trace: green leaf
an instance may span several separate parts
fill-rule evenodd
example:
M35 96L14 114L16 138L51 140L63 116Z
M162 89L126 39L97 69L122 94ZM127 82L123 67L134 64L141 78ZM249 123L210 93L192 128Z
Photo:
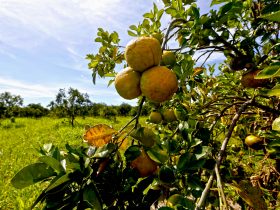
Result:
M170 8L170 7L165 10L166 13L172 15L170 16L175 16L177 14L177 10L173 8Z
M98 37L93 41L98 42L102 42L104 40L100 37Z
M117 148L117 145L116 145L112 143L109 143L107 144L102 147L100 147L98 148L93 156L95 158L106 158L110 156L113 151Z
M59 161L52 157L46 156L41 156L40 158L39 156L39 161L47 164L48 165L54 170L58 173L63 172L64 172L64 169Z
M188 165L187 170L195 170L199 169L203 167L206 161L205 159L201 159L197 160L196 159L192 159L190 162L189 167Z
M139 146L134 145L132 146L131 146L126 150L124 155L125 155L127 163L128 162L133 161L135 159L141 154L141 150L140 150Z
M164 164L168 159L169 157L167 151L163 149L156 145L154 147L150 148L147 152L147 153L151 159L158 163Z
M183 196L179 194L174 194L169 197L167 202L171 204L174 207L186 207L183 209L194 209L194 203L195 202L191 201ZM178 209L182 209L180 208L175 208Z
M83 200L89 204L91 208L92 207L95 210L102 210L102 204L101 202L98 194L96 188L92 182L91 184L87 185L84 189L83 196Z
M209 147L207 146L204 146L200 147L197 151L196 149L196 153L195 156L198 161L199 159L204 158L210 155L211 155L211 150L213 150Z
M273 65L269 66L265 68L261 71L255 76L255 79L264 79L278 77L280 76L280 65Z
M145 18L149 18L150 19L154 18L154 17L153 13L146 13L142 16Z
M228 1L229 0L214 0L212 1L210 6L212 7L214 5L220 4Z
M280 133L280 117L279 117L275 119L272 124L272 130L279 131Z
M190 174L187 178L187 182L188 186L192 188L193 189L198 190L202 190L203 188L203 184L202 184L199 176L195 174L191 175Z
M63 185L68 182L70 181L69 175L68 173L64 175L59 177L56 177L55 181L50 184L46 190L46 192L48 192L61 185Z
M200 15L198 8L197 8L193 6L191 8L195 19L198 20Z
M130 30L128 30L128 35L133 36L131 37L136 37L138 35Z
M267 15L261 16L261 18L267 19L267 20L280 22L280 10L278 11L277 11Z
M180 171L184 171L186 170L191 158L192 154L190 153L185 153L183 154L182 154L179 158L177 165L177 169Z
M273 88L273 89L265 91L264 94L268 95L269 96L275 96L280 97L280 84L279 84L274 87Z
M175 176L174 172L171 168L166 166L162 166L160 169L159 174L159 178L162 182L167 183L173 183L175 180Z
M56 175L55 171L45 163L36 163L29 165L20 170L12 179L11 182L14 187L20 189L36 183L40 181L44 180L52 176Z
M233 2L230 2L221 7L220 12L221 10L221 16L224 16L225 14L226 13L232 8L233 4Z
M271 155L277 157L275 158L280 158L280 139L276 139L278 140L274 140L269 143L268 144L266 147L267 152Z
M137 26L133 25L132 25L128 27L131 28L129 29L136 31L138 30Z
M108 87L116 80L112 79L110 80L109 81L107 87Z

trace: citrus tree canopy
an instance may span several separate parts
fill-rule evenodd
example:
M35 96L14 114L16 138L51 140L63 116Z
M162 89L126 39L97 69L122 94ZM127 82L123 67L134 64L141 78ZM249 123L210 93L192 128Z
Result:
M97 77L114 77L117 91L124 99L138 98L138 108L134 117L118 131L107 125L93 125L86 128L84 139L89 145L85 144L78 147L67 145L64 153L54 146L42 148L39 162L25 167L14 176L12 183L15 187L22 188L39 181L49 180L48 185L35 202L34 207L39 202L44 202L46 209L156 209L166 210L175 209L250 209L263 210L280 208L280 131L279 127L280 99L279 73L280 69L280 42L279 38L280 4L279 0L211 0L210 11L204 14L194 0L163 0L154 4L150 11L143 15L143 20L127 29L132 41L121 47L118 33L99 28L95 41L100 44L99 52L87 55L94 83ZM150 116L144 124L139 124L139 115L148 110Z

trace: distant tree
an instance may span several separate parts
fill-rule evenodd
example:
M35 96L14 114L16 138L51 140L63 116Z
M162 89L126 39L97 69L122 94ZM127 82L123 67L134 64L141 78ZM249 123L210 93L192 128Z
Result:
M29 117L33 117L38 118L44 116L46 116L49 112L49 110L41 105L42 104L30 104L26 106L27 107L22 108L21 112L21 116Z
M0 94L0 117L7 117L18 116L20 108L23 104L23 98L19 95L13 95L9 92L5 92Z
M118 110L117 112L118 108L115 106L106 106L101 110L100 111L100 116L105 117L103 118L111 120L116 121L116 117L118 114Z
M89 115L94 116L100 116L102 111L108 106L104 103L92 103L89 108L88 113L89 111Z
M81 93L76 89L70 87L66 93L65 89L60 89L57 95L55 101L51 101L48 107L50 107L51 111L55 112L55 114L61 117L62 116L69 117L72 127L74 127L74 122L75 118L79 115L83 116L87 113L83 110L88 109L89 105L90 106L91 102L89 98L88 94Z
M119 107L118 105L118 114L122 116L126 116L129 115L132 108L132 106L126 103L122 103Z

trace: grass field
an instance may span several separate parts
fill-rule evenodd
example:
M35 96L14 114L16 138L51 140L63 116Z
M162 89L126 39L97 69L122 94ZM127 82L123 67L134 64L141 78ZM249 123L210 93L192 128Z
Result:
M111 125L116 129L118 129L127 123L130 118L121 117L117 117L117 122L113 122L109 120L100 118L77 118L76 127L72 128L66 119L57 119L49 118L35 119L19 118L13 123L9 120L1 121L0 128L0 210L17 209L28 209L39 194L42 187L42 185L38 184L19 190L13 187L10 182L15 173L28 164L36 162L39 154L37 150L45 143L52 143L63 149L66 143L73 145L83 144L82 139L82 135L84 131L84 125L88 124L93 125L103 123ZM146 119L141 118L142 124Z

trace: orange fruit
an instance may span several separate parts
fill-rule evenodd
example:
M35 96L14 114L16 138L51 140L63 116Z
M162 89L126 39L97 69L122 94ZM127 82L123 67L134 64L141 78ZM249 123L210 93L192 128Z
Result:
M242 75L241 82L241 83L244 87L251 88L256 88L265 86L269 80L265 79L255 79L255 77L260 71L261 70L257 70L255 71L251 71Z
M178 87L178 82L175 73L166 67L164 66L157 66L149 69L144 72L141 77L140 83L140 87L143 94L145 96L150 100L154 102L163 102L172 98L173 94L177 91Z
M167 109L163 111L163 117L166 122L172 122L177 120L177 119L176 117L173 109Z
M126 99L132 99L136 98L141 95L140 82L140 77L141 77L140 73L133 70L132 68L128 67L118 73L115 78L115 87L117 91L120 96Z
M125 57L126 61L130 67L131 67L136 71L142 72L151 67L159 64L161 59L162 53L162 51L160 43L156 38L150 37L140 37L138 38L130 41L127 45L125 51Z
M257 150L262 148L263 139L257 136L253 135L250 135L246 137L245 140L245 144L249 147L253 149Z
M144 150L142 148L141 153L136 159L134 159L131 163L131 167L135 169L139 172L140 177L146 177L153 174L157 169L158 166L156 162L151 159L150 158Z
M171 66L175 65L176 61L176 56L174 52L170 51L163 51L162 58L162 64L166 66Z
M151 123L157 124L161 123L162 119L162 117L160 113L156 111L152 111L149 116L149 119Z

